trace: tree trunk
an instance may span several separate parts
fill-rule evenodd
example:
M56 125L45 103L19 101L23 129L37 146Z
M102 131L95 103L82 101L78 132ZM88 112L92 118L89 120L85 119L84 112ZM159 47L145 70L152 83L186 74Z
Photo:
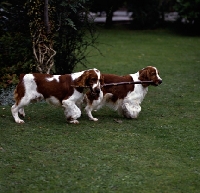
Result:
M49 24L54 22L49 20L49 14L48 10L52 8L48 6L48 0L44 0L42 1L32 1L33 5L29 7L31 7L29 11L29 15L32 16L32 20L30 23L30 28L33 44L33 52L36 62L36 66L37 70L41 73L45 73L49 74L54 64L54 57L56 53L56 52L53 48L53 36L54 34L52 33L54 25L50 26L51 25ZM39 12L43 13L44 17L45 18L41 18L42 14L38 14Z
M45 1L44 4L44 24L46 31L47 34L51 33L50 32L49 20L48 11L48 0L43 0Z
M112 26L112 21L113 13L113 9L111 8L107 10L106 13L106 20L105 27L109 28L110 27Z

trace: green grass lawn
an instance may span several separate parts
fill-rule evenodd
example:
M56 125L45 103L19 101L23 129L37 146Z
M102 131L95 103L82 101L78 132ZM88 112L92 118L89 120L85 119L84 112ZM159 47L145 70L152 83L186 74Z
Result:
M149 87L149 91L142 104L142 110L137 120L127 120L106 107L93 113L100 120L96 122L90 122L84 112L78 125L71 125L66 123L63 110L43 103L32 104L25 108L26 113L25 124L15 124L10 112L10 106L0 106L0 192L4 193L13 192L53 192L88 192L108 192L163 193L196 193L200 192L200 80L200 37L192 37L180 36L166 30L144 31L132 31L124 29L101 30L99 32L99 45L102 55L91 48L88 68L96 67L104 73L113 73L122 75L136 72L145 66L152 65L159 69L163 82L159 87ZM75 71L85 69L81 66L76 67ZM115 119L123 121L120 124Z

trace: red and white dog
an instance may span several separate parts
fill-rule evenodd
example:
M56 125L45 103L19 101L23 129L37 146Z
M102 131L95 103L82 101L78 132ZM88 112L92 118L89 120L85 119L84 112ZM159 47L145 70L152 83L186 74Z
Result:
M156 67L148 66L134 74L130 74L125 76L120 76L112 74L102 74L104 78L104 84L115 83L125 82L142 81L153 81L152 83L136 84L129 84L105 86L102 88L99 94L95 96L90 91L85 94L84 100L86 104L85 110L90 120L96 121L99 119L92 117L92 110L96 110L100 108L105 105L109 106L120 114L128 118L137 118L141 110L141 106L140 105L148 91L148 86L151 85L157 86L162 83L162 79L160 78L159 73Z
M79 123L77 119L81 116L81 111L78 106L81 104L84 96L83 91L85 86L90 88L91 93L99 94L101 87L101 75L99 70L95 69L90 69L88 70L70 74L60 75L38 74L39 73L20 75L20 81L17 86L14 92L15 104L11 107L11 111L16 123L25 123L22 119L19 118L18 113L24 117L25 115L24 106L29 104L31 102L38 101L42 99L46 99L46 101L54 105L58 105L63 107L65 115L67 119L70 123Z

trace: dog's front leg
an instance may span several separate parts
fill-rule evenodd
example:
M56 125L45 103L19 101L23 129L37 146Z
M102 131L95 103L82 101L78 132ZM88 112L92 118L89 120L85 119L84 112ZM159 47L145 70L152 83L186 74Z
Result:
M68 122L71 123L77 124L80 122L77 120L81 115L81 111L76 105L74 102L75 101L68 100L64 100L62 101L62 105L64 108L64 113Z
M89 119L90 120L94 121L98 121L98 119L93 117L92 113L93 107L91 105L87 105L85 108L86 114L88 115Z
M92 112L94 109L97 110L101 108L103 104L103 93L101 90L98 96L93 96L95 97L94 100L91 94L92 93L86 93L84 96L84 102L86 105L85 109L87 116L88 114L89 120L95 121L98 121L98 119L93 117Z

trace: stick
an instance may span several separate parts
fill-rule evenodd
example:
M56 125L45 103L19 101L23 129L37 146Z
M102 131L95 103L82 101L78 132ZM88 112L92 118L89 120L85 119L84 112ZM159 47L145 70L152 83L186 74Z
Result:
M90 86L81 86L71 85L72 87L79 88L90 88Z
M101 87L110 86L116 86L126 84L140 84L149 83L153 83L153 81L135 81L131 82L125 82L111 83L106 84L102 85L101 86ZM91 86L80 86L70 85L73 87L79 88L84 87L84 88L88 88Z
M116 86L126 84L138 84L149 83L153 83L153 81L134 81L132 82L124 82L114 83L110 83L102 85L102 87L107 86Z

